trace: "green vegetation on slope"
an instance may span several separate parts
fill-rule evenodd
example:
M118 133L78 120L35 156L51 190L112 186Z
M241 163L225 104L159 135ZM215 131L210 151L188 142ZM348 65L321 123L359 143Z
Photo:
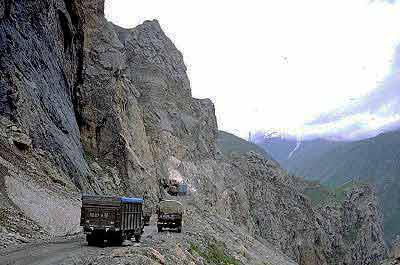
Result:
M295 152L291 158L283 161L278 161L283 167L291 173L298 176L303 176L308 179L317 180L326 185L335 188L344 184L351 180L356 180L370 183L374 185L377 191L379 200L383 210L384 220L385 237L389 242L396 234L400 234L400 135L400 131L395 131L382 134L375 137L359 141L349 142L335 142L323 140L316 140L303 142L299 149ZM275 157L273 150L279 149L282 150L287 150L287 142L274 142L274 149L268 149L268 144L261 145ZM312 193L310 197L315 196L317 200L319 196L317 191L307 191ZM282 157L282 153L278 153L278 157Z
M294 168L290 165L287 167L289 171L293 171L298 175L302 175L308 178L318 179L325 183L335 186L340 185L352 179L361 180L373 181L381 184L394 178L400 177L400 148L397 147L400 145L400 132L392 132L390 133L382 134L376 137L360 141L354 142L342 143L326 152L322 153L317 157L303 164L301 168Z
M330 187L319 183L319 181L305 181L301 184L305 186L304 190L304 194L309 198L311 202L314 207L322 207L328 205L334 205L339 206L346 198L346 194L355 187L366 183L355 181L350 181L344 184L337 187Z
M320 207L329 204L336 204L333 191L329 188L321 185L319 184L314 184L309 186L304 189L304 194L309 198L311 202L314 207Z
M207 245L206 249L202 249L194 243L190 243L190 247L188 250L192 255L196 255L196 254L204 258L206 264L221 265L238 265L240 264L237 260L230 256L225 253L225 246L221 243Z

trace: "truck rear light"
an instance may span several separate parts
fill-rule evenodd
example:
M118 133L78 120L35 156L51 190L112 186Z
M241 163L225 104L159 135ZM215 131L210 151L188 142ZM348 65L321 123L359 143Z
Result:
M110 224L113 225L116 223L113 221L111 221Z

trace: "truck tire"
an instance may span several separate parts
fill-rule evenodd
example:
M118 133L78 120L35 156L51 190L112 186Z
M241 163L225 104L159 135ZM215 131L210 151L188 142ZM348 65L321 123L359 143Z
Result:
M86 236L87 241L89 246L97 246L104 247L104 236L98 232L94 231L89 235Z
M180 233L181 233L182 229L182 224L178 224L180 225L177 227L177 232Z
M159 233L162 232L162 226L161 225L157 225L158 231Z
M121 233L114 233L112 234L111 235L110 240L110 244L114 246L121 246L123 242L124 241Z
M93 235L91 234L87 234L86 236L86 240L89 246L94 246L96 242L95 243L95 239Z
M104 231L97 231L96 233L96 231L92 233L93 238L94 242L95 245L101 247L105 247L105 236Z
M140 242L141 236L142 235L135 235L134 238L135 238L135 242L138 243Z
M123 241L122 237L117 237L119 238L115 238L114 241L114 245L117 246L122 246L124 239Z

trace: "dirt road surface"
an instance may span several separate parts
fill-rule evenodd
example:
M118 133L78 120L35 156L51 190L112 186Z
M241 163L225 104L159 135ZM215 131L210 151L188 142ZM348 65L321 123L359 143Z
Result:
M82 261L91 257L106 256L110 256L113 250L121 247L104 247L88 246L84 235L80 235L72 238L61 238L46 242L30 243L18 248L8 248L0 250L0 265L70 265L82 264ZM158 234L156 225L152 225L145 228L141 243L137 244L131 244L139 248L155 244L163 239L171 240L171 237L182 237L183 235L175 233L172 234L165 232Z
M78 260L83 256L98 255L104 254L104 252L109 250L96 247L89 247L82 237L64 240L59 240L51 242L46 242L30 244L20 248L8 249L0 251L0 264L9 265L39 265L62 264L66 265L73 264L77 264Z

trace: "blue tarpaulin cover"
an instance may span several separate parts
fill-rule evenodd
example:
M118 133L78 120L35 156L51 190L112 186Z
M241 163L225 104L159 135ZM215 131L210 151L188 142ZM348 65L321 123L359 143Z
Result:
M179 186L178 191L181 193L187 193L188 189L188 185L186 184L182 184L182 182Z
M125 197L121 197L121 202L128 203L142 203L144 202L143 198L139 198Z

